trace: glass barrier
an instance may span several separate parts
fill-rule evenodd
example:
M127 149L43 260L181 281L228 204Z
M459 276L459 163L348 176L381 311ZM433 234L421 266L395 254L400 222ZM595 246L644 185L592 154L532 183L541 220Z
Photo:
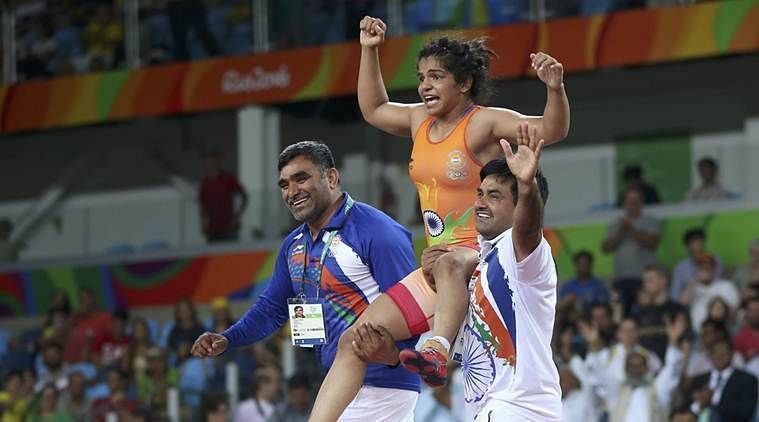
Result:
M19 3L15 10L15 29L17 80L19 81L78 73L100 71L122 67L125 61L124 29L122 9L119 1L79 1L75 2L38 0Z
M253 51L253 9L251 0L144 0L140 3L139 18L139 26L140 62L144 65L200 59L208 57L247 54Z

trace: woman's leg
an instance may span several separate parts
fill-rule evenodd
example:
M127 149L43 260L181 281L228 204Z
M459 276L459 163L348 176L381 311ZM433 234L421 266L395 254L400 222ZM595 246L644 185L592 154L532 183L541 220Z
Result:
M432 269L432 275L435 281L437 296L431 337L424 343L420 351L408 350L401 351L401 361L407 369L419 373L427 384L434 387L444 385L447 381L447 364L451 346L464 319L468 306L468 282L478 262L478 251L468 247L457 247L452 251L441 255L434 263ZM441 338L447 341L447 345L442 342Z
M406 321L401 311L388 294L382 294L365 310L352 327L345 331L339 341L335 359L318 393L309 421L314 422L335 422L354 398L362 386L366 372L367 364L357 357L351 345L356 328L367 322L377 326L383 326L390 332L394 340L403 340L411 337Z

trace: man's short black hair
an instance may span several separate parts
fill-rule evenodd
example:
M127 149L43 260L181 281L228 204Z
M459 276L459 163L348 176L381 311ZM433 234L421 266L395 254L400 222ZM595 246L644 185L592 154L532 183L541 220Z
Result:
M666 280L669 280L669 272L666 267L658 263L653 263L644 267L644 272L654 272L658 274Z
M706 236L704 230L701 228L691 228L686 231L683 237L683 242L685 245L689 244L692 240L699 239L705 240Z
M636 180L641 181L643 176L643 171L640 165L630 165L625 168L623 172L622 177L624 181Z
M287 386L288 390L293 390L301 388L304 388L311 392L312 387L312 383L309 375L304 372L298 372L291 376L287 382Z
M281 169L298 156L303 156L307 158L319 168L322 176L326 175L327 171L335 167L335 161L332 153L327 145L319 141L300 141L287 147L280 153L278 161L278 170L283 170Z
M590 251L586 250L581 250L574 255L573 260L575 263L580 259L584 257L584 258L588 259L591 264L592 264L594 259L593 255Z
M715 159L714 159L710 157L704 157L698 160L698 167L705 166L711 167L711 169L716 171L718 169L718 165Z
M516 206L518 197L518 190L516 178L511 171L508 166L505 159L499 158L486 163L482 168L480 172L480 181L491 175L495 175L501 182L511 181L511 190L514 205ZM539 168L536 175L539 192L545 206L548 198L548 186L547 181Z

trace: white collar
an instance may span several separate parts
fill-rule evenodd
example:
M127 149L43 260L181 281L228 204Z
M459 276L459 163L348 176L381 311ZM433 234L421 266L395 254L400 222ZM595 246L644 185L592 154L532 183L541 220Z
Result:
M734 369L731 365L721 371L719 371L715 369L712 370L710 378L715 380L716 382L717 377L721 375L721 381L723 384L729 379L732 374L734 370Z
M487 256L497 243L504 238L506 234L510 229L506 230L492 239L486 240L482 235L478 235L478 244L479 242L481 252L480 253L481 257Z

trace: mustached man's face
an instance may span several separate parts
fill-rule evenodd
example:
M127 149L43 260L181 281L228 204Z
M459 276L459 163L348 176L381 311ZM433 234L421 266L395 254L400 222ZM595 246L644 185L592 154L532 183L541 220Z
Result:
M332 202L332 193L336 188L339 174L336 169L332 168L324 176L314 163L305 156L298 156L292 160L281 169L278 183L281 191L281 195L283 200L295 219L299 222L312 222L318 220L327 210Z
M495 175L488 175L481 183L477 193L477 198L474 205L476 215L475 222L477 232L481 234L485 239L492 239L512 226L514 210L514 199L511 190L511 186L512 180L503 180Z

